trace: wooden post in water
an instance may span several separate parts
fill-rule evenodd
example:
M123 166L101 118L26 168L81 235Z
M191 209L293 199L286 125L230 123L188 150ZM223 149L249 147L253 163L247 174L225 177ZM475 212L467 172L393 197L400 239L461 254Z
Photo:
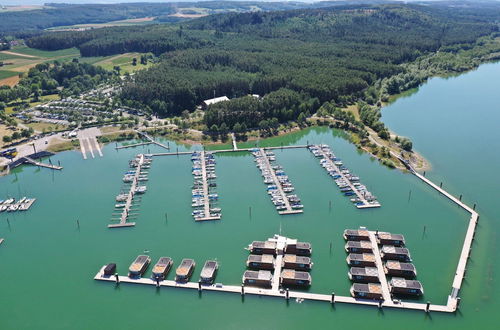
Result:
M410 189L408 197L408 203L409 203L411 198L412 190Z
M76 222L77 222L77 226L79 230L80 228L80 224L78 218Z
M9 231L11 231L11 227L9 219L7 217L8 228L9 226Z
M329 211L331 211L332 206L332 202L330 199L329 204Z
M168 214L166 211L165 216L165 222L168 222Z
M119 278L118 273L115 273L115 278L116 284L119 284L120 282Z
M249 216L251 219L252 215L252 209L250 205L249 207Z
M335 303L335 292L332 292L331 295L331 304L334 305Z
M244 284L242 284L241 287L241 295L244 296L245 295L244 288Z
M427 301L425 311L427 313L429 313L430 309L430 303L431 302Z

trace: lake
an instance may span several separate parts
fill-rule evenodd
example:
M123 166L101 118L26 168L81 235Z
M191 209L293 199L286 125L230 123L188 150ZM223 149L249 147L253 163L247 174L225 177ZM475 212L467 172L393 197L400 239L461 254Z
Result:
M204 260L216 258L220 264L217 283L240 285L248 253L244 248L254 240L264 240L278 232L313 244L312 292L349 296L349 284L342 233L344 229L362 227L404 234L426 294L420 301L444 304L449 294L468 220L466 213L411 175L387 168L354 147L342 132L324 127L310 129L258 142L260 146L317 143L326 143L378 198L382 205L380 209L358 210L344 197L313 155L306 149L276 150L276 157L290 178L304 206L304 215L279 216L268 198L262 179L250 153L217 154L217 190L223 215L219 222L195 223L191 215L190 189L192 181L190 156L155 157L150 170L147 192L142 199L135 228L107 229L123 174L128 168L128 161L138 153L161 151L156 145L116 151L112 143L103 148L104 157L84 160L77 150L52 156L52 162L60 161L64 169L58 172L32 167L23 167L0 179L0 197L36 197L37 201L27 213L0 213L0 236L6 239L0 249L0 328L5 329L173 328L218 329L364 327L379 329L420 329L424 327L440 329L474 328L493 329L499 304L493 275L500 271L497 259L498 212L494 208L498 198L499 168L500 64L487 64L472 72L449 79L433 78L412 96L400 99L383 110L383 119L392 130L413 140L415 148L431 161L433 170L426 174L454 194L462 194L469 204L477 203L481 217L463 290L461 309L455 314L424 313L337 304L333 307L326 303L285 301L281 299L210 292L199 293L188 290L96 282L92 279L102 265L116 261L120 275L124 275L135 257L147 250L155 263L160 256L172 256L175 268L184 257L198 261L193 279L198 279ZM178 151L200 149L170 142Z

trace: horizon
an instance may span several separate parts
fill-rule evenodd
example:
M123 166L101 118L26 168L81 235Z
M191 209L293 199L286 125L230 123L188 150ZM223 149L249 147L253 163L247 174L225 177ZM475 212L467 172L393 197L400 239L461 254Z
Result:
M166 3L189 2L212 2L217 0L88 0L52 0L54 1L46 0L6 0L2 1L0 0L0 6L41 6L48 3L67 4L109 4L132 3ZM340 2L344 1L353 2L359 2L362 0L219 0L217 1L226 2L234 1L239 2L300 2L304 3L327 2ZM399 2L403 3L414 2L443 2L447 1L462 2L468 0L384 0L388 2ZM478 0L481 2L498 2L499 0ZM363 2L369 3L375 0L366 0Z

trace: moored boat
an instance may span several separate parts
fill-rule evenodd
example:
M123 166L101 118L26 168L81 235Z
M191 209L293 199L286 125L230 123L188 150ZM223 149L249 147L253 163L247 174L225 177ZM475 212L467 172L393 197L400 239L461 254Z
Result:
M366 229L362 229L354 230L346 229L348 230L345 230L343 235L345 240L350 241L368 241L370 240L368 231Z
M217 261L213 260L207 260L204 265L200 275L200 281L205 284L211 284L214 282L218 269L219 266Z
M414 265L410 263L405 263L397 261L389 260L384 265L384 270L387 275L391 276L402 277L411 279L416 277L417 273L416 269Z
M349 265L352 266L371 267L375 267L376 263L374 254L369 253L365 253L361 254L350 253L347 258L346 260Z
M424 292L423 288L420 282L416 280L408 280L404 278L397 277L393 277L388 284L389 285L389 289L392 294L406 295L415 296L423 296Z
M195 261L192 259L183 259L180 265L177 267L175 280L178 282L188 282L194 270L195 265Z
M310 286L312 281L311 275L307 272L294 270L292 269L283 269L280 275L280 281L282 285L289 286Z
M383 300L382 287L380 284L374 283L366 283L368 284L360 283L353 283L350 290L351 295L356 298L372 299L377 300Z
M299 256L292 254L285 254L283 258L282 267L287 269L302 270L309 271L312 267L313 263L311 262L311 258L304 256Z
M246 285L250 286L267 287L265 288L271 287L272 281L272 274L270 271L266 270L252 271L254 270L248 270L244 272L242 280L243 284Z
M378 283L380 282L378 273L378 269L374 267L353 267L349 269L348 275L349 279L354 282L371 283Z
M165 279L173 264L172 258L168 257L161 257L158 261L153 268L152 273L152 278L156 280L163 280Z
M275 267L275 260L274 255L268 254L257 255L255 254L251 254L248 256L247 263L247 267L254 269L273 270Z
M345 244L345 248L346 252L351 253L372 253L373 249L372 245L370 241L349 241Z
M129 277L141 277L144 273L148 267L151 261L150 257L146 255L139 255L131 265L130 264L129 271Z

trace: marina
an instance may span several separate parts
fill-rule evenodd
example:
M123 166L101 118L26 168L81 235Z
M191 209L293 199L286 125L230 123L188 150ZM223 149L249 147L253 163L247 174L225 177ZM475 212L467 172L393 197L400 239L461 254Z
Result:
M291 194L294 190L294 188L281 166L274 164L275 156L273 152L264 150L263 147L259 149L255 149L251 152L255 158L257 166L261 172L265 184L267 184L267 191L275 207L280 215L294 214L303 213L303 206L300 202L300 200L295 194Z
M346 196L352 196L351 201L358 209L371 208L377 208L381 206L374 195L368 191L366 187L359 182L360 181L359 177L353 174L344 166L342 161L338 158L337 158L328 145L311 145L307 148L313 153L315 157L320 158L320 163L321 165L335 181L341 192Z
M221 209L217 207L218 195L215 191L216 183L215 165L216 163L213 153L202 151L200 152L193 152L191 159L193 164L192 171L194 178L194 182L192 190L192 204L193 210L192 214L196 222L197 221L202 221L221 220Z

